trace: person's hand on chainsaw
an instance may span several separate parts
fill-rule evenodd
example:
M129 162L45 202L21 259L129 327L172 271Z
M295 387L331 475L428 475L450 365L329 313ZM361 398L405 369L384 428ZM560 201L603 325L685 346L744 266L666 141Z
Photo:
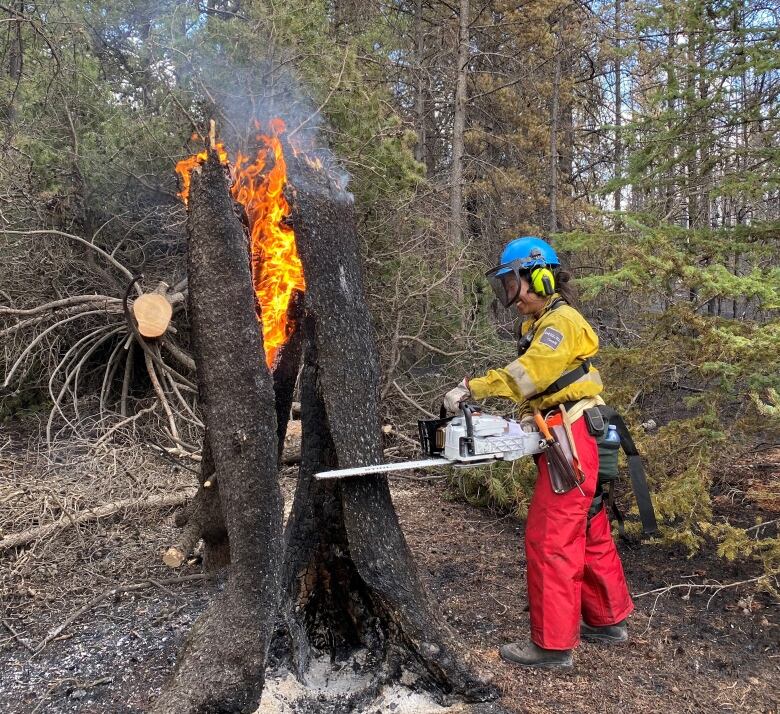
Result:
M453 414L457 414L460 410L460 405L470 397L471 393L468 387L468 379L466 376L459 385L446 393L443 400L444 405L447 412Z

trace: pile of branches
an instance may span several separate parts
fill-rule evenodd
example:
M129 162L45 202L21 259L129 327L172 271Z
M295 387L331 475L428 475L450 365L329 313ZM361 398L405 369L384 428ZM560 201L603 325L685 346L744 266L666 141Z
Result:
M168 452L197 458L203 425L197 411L197 393L193 380L195 364L188 351L188 326L185 312L187 277L167 282L163 279L146 281L121 260L118 244L111 252L99 244L97 233L89 240L59 229L18 231L6 230L4 253L18 258L5 266L9 273L0 310L0 336L4 344L2 359L5 374L0 389L0 409L7 412L24 402L38 406L48 401L49 411L45 429L47 444L68 436L87 439L98 448L137 427L143 427L152 442L162 442ZM146 293L161 295L171 305L171 323L159 339L146 339L140 334L133 312L134 301ZM153 276L181 273L183 260L169 258L148 272Z

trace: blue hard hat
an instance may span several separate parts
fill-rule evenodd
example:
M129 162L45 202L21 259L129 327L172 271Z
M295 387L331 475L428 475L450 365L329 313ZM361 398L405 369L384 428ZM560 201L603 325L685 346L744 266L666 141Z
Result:
M536 267L556 267L561 264L554 249L544 240L538 237L524 236L513 239L505 246L500 259L500 266L519 260L522 268L528 269Z
M504 306L508 307L517 300L520 288L519 278L523 275L527 275L533 268L555 268L559 266L560 262L554 249L545 241L539 237L523 236L512 240L507 244L502 252L499 265L487 272L486 276L497 297Z

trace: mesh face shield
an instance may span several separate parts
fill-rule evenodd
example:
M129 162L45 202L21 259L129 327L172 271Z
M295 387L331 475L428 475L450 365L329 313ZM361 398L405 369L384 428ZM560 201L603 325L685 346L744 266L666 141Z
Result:
M529 276L529 269L523 264L528 261L518 260L502 264L492 269L486 273L486 277L498 299L505 308L510 307L517 299L519 295L521 285L520 278L523 277L527 280Z

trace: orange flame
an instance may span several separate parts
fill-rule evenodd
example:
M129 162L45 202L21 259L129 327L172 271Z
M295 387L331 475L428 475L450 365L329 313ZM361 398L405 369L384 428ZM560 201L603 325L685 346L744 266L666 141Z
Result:
M180 176L182 184L182 190L177 194L186 205L188 200L191 182L191 173L194 168L206 161L208 155L206 149L196 154L182 160L177 163L175 169ZM228 163L228 155L221 141L215 147L221 163L227 165ZM196 134L192 134L192 140L196 140L200 137Z
M283 192L286 182L286 165L279 136L286 128L281 118L270 121L270 134L256 134L259 149L254 160L239 151L231 168L232 185L231 192L235 200L244 207L251 229L250 243L253 285L261 308L263 334L267 366L272 367L279 350L289 338L292 326L288 324L287 315L289 303L295 291L303 291L305 287L302 265L296 249L294 232L286 221L290 214L290 207ZM176 168L182 179L182 190L179 195L186 204L188 200L192 169L207 159L207 152L203 151L177 163ZM228 165L228 156L222 144L216 144L221 163Z

